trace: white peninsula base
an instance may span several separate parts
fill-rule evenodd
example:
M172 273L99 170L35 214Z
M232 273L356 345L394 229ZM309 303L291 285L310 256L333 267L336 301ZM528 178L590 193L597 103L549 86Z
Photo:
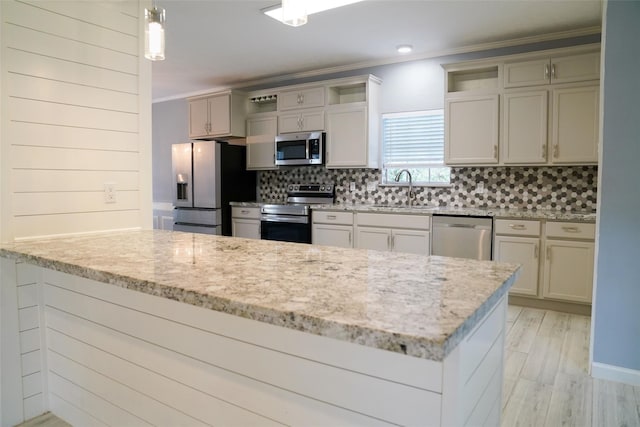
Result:
M506 303L504 296L442 362L423 359L285 328L134 291L1 257L2 289L2 426L12 425L48 410L75 426L132 425L196 426L201 425L414 425L455 426L500 424Z

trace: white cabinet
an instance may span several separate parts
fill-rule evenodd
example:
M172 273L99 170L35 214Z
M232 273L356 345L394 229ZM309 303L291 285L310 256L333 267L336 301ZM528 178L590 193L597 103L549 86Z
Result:
M576 82L594 80L598 80L600 76L600 51L569 55L565 55L527 60L522 61L506 62L504 66L504 87L508 88L528 86L537 86L547 84L555 84Z
M495 219L494 260L504 262L520 264L521 268L520 276L511 289L510 294L515 295L538 296L538 287L539 275L540 233L541 225L539 221L523 220L509 220Z
M356 107L342 107L332 108L327 110L327 130L326 153L327 159L326 164L328 168L366 167L370 166L369 159L369 150L367 126L368 120L366 106L358 106Z
M189 138L194 139L211 139L215 137L228 137L232 136L245 137L245 94L241 92L235 92L227 91L220 93L201 96L188 99L189 109Z
M592 291L594 260L594 242L595 228L594 224L548 222L546 229L546 240L544 250L545 255L544 272L543 297L575 302L592 303Z
M264 170L277 169L275 162L275 137L277 133L277 117L275 113L267 115L258 115L247 119L246 158L246 168L249 170Z
M498 160L498 133L499 99L498 95L479 95L477 96L467 96L459 98L450 98L445 101L445 163L450 165L479 164L496 164Z
M232 236L237 237L253 239L261 239L260 224L260 207L240 207L232 206Z
M599 124L599 84L586 85L588 86L558 88L552 89L552 104L551 147L552 153L551 160L553 164L578 163L597 163L598 159Z
M298 88L296 89L283 91L278 94L278 109L281 111L303 108L323 107L325 104L325 89L323 85L319 87L303 88Z
M353 247L353 213L349 212L335 211L312 211L312 244L319 245L343 247L349 248Z
M314 109L312 110L305 110L293 113L281 114L278 117L278 128L280 133L287 133L309 131L321 131L325 129L325 124L324 109Z
M430 216L422 215L411 215L376 213L361 213L356 214L356 247L366 249L412 253L426 255L430 255Z
M541 164L547 162L547 147L548 129L547 125L548 111L548 95L547 90L505 93L502 99L502 131L501 150L502 162L506 164Z

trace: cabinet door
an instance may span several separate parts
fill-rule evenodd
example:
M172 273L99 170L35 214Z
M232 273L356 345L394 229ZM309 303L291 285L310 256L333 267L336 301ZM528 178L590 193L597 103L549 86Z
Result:
M551 83L566 83L593 80L598 80L600 77L600 52L592 52L583 54L564 56L551 58Z
M598 163L599 117L599 85L589 85L591 86L553 89L552 94L552 130L551 135L552 163Z
M326 224L314 224L312 227L312 243L316 245L332 246L349 248L353 247L353 226L346 226Z
M514 92L503 95L503 105L502 112L503 116L502 127L502 161L507 164L512 163L520 164L541 163L546 163L548 129L547 125L548 109L548 90L540 90L529 92Z
M392 232L392 251L410 253L424 255L430 255L430 234L428 231L416 230L402 230L394 229Z
M494 259L497 261L519 264L521 265L521 271L520 276L510 291L510 294L533 296L538 296L539 258L539 248L540 242L538 238L533 238L502 236L496 236L494 240Z
M332 111L327 112L327 142L326 154L327 158L326 167L367 167L368 152L367 125L367 111L366 107Z
M479 165L484 164L494 164L498 162L498 123L499 101L498 95L479 96L447 99L445 105L445 163L454 165L459 164Z
M504 88L531 86L549 84L551 71L549 58L544 58L535 60L510 63L504 64Z
M209 123L208 102L206 98L189 101L189 136L191 139L208 136Z
M301 131L323 131L325 128L325 123L324 110L316 110L314 111L304 112L300 114L301 120Z
M294 90L281 92L278 96L278 108L282 111L293 109L302 108L323 107L325 103L325 92L324 87L317 87L308 89Z
M591 303L594 261L594 242L588 242L546 240L545 252L544 284L543 293L544 297L576 302Z
M246 138L246 168L249 170L262 170L277 169L275 162L275 141L273 136L263 135L259 135L257 136L250 136Z
M262 135L271 137L275 138L277 134L277 116L270 116L268 117L256 117L247 119L246 125L247 129L247 137L254 136Z
M357 227L356 247L359 248L386 251L390 251L391 230L386 228L364 227Z
M278 116L278 128L280 133L287 133L298 132L302 130L302 119L301 114L297 113L291 114L282 114Z
M258 220L232 218L232 236L237 237L253 239L260 239L260 221Z
M210 125L209 134L213 136L222 136L231 134L231 128L230 130L231 122L230 112L231 94L224 94L208 98L210 121Z

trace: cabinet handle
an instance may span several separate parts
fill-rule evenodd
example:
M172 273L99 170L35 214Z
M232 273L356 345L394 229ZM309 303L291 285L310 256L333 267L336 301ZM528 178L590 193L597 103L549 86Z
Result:
M391 238L391 248L393 251L395 244L395 236L392 235Z
M301 102L299 103L304 104L304 94L301 94L300 96Z
M542 146L542 153L541 155L544 160L546 160L547 152L547 146L548 145L544 144Z
M535 244L534 249L534 259L538 259L539 255L539 248L538 244Z
M552 64L551 67L551 75L552 79L556 79L557 78L556 75L556 69L555 64Z
M515 230L525 230L526 228L526 226L522 224L509 224L509 227Z
M387 243L388 249L391 249L391 236L389 235L387 235Z
M547 63L545 66L544 75L544 79L547 80L549 79L549 66Z
M327 219L330 220L334 220L336 219L336 215L327 215Z
M579 227L573 226L561 226L562 230L569 233L579 233L580 231Z
M348 242L350 246L352 242L352 233L353 232L349 231L348 236Z
M554 158L558 158L559 154L559 146L558 144L554 144L553 151L553 156Z
M494 145L494 152L493 157L497 159L498 155L498 146L496 145Z
M247 210L241 210L241 213L243 214L247 214L250 212Z
M551 247L547 247L546 252L546 258L550 263L551 259Z

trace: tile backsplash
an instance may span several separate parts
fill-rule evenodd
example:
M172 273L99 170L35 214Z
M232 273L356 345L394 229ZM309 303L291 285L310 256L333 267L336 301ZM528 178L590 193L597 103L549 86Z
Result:
M451 168L451 187L415 187L417 204L435 206L496 208L547 209L567 211L595 209L597 189L597 166L564 166L560 167L477 167ZM376 186L371 192L367 188L369 183L380 183L380 171L371 169L326 169L322 166L306 166L304 167L289 167L271 171L263 171L259 173L259 198L263 201L284 201L286 197L286 186L292 183L333 183L336 187L336 203L407 204L407 186ZM475 191L481 181L484 186L484 191ZM356 191L349 191L351 181L355 183Z

